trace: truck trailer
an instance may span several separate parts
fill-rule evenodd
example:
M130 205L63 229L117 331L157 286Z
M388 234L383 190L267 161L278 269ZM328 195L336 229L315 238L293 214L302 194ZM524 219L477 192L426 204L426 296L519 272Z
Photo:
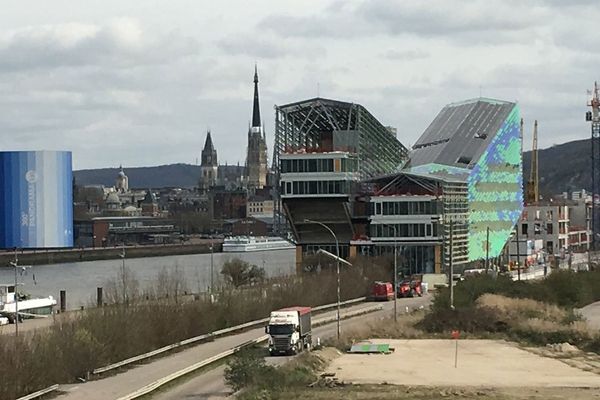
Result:
M291 354L295 354L305 349L310 349L312 342L311 317L311 307L294 306L274 311L271 312L268 325L265 328L266 333L269 334L268 346L270 355Z

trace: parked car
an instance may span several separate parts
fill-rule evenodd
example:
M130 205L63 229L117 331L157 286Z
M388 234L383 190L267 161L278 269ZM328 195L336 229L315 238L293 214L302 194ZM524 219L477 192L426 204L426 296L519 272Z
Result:
M388 301L394 299L394 292L392 283L388 282L377 281L373 283L371 293L371 299L377 301Z
M409 278L404 280L399 284L398 291L398 297L416 297L414 296L422 297L422 291L421 280L416 278Z

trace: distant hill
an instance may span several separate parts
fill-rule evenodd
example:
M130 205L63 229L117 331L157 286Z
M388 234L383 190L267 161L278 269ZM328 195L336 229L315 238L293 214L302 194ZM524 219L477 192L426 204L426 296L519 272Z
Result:
M589 140L579 140L558 145L545 149L539 150L540 192L545 195L554 194L582 189L591 190L590 155ZM200 176L200 166L185 164L160 165L162 166L126 168L125 171L129 178L130 186L135 188L184 187L196 187ZM74 171L74 174L77 184L82 185L101 184L107 186L113 186L118 172L118 168L104 168ZM531 151L524 152L524 181L528 181L531 156Z
M540 193L544 195L559 194L565 191L574 191L584 189L591 191L591 156L590 141L588 139L569 142L538 151L538 158L540 181ZM524 167L524 180L526 183L529 178L531 157L531 152L529 151L524 153L523 157Z
M200 166L187 164L172 164L150 167L141 167L123 168L128 177L130 187L135 188L150 188L173 187L189 188L197 186L200 175ZM75 180L78 185L89 185L98 184L106 186L113 186L119 170L118 168L103 168L101 169L91 169L74 171Z

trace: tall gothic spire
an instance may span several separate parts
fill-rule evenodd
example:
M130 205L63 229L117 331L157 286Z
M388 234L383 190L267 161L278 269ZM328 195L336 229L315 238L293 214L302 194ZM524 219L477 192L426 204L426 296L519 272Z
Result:
M212 131L208 130L204 147L201 153L201 166L218 166L217 157L217 152L213 144L211 136L211 132Z
M254 85L254 99L253 110L252 123L252 127L256 127L260 128L261 126L260 113L259 104L258 83L258 79L257 66L255 63Z
M211 153L214 149L214 146L212 142L211 134L211 130L207 130L207 134L203 151L211 151Z

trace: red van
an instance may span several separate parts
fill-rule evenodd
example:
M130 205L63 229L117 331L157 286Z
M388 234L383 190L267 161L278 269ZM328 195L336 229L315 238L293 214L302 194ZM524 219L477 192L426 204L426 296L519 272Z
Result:
M394 299L394 295L393 286L391 282L385 282L377 281L373 283L371 295L372 300L379 301L388 301Z

